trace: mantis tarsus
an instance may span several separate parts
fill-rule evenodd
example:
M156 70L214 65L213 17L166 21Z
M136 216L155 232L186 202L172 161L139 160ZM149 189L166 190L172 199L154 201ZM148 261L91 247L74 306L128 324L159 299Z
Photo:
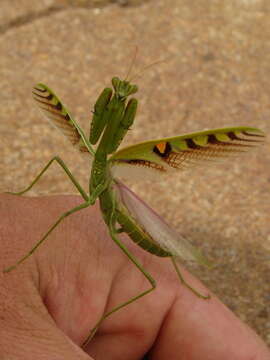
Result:
M129 175L135 176L133 170L139 170L143 172L152 172L157 175L184 169L202 163L213 162L227 158L231 158L235 155L246 151L261 143L264 137L263 132L257 128L243 127L224 128L193 133L174 137L148 141L116 151L128 130L133 124L137 108L137 99L131 98L127 103L127 98L138 91L137 86L132 84L128 81L113 77L112 82L113 88L105 88L95 103L89 138L86 137L83 131L56 95L44 84L37 84L33 90L33 97L39 107L49 120L68 137L72 144L82 153L87 153L93 157L93 161L89 183L89 193L84 190L69 170L62 159L56 156L48 163L30 185L22 191L14 194L21 195L31 189L53 162L57 162L66 173L83 198L84 202L61 215L34 247L14 265L7 268L3 272L8 272L27 259L37 249L64 218L93 204L99 198L101 211L111 237L114 241L148 280L150 284L150 288L121 304L104 314L90 333L84 344L89 342L103 320L113 313L154 290L156 286L155 281L123 243L119 237L120 231L128 234L130 238L145 250L160 257L170 257L181 282L201 298L206 299L210 297L199 293L185 282L177 265L178 259L182 258L208 265L207 260L185 239L173 230L139 198L117 179L127 168ZM96 150L91 146L97 144Z

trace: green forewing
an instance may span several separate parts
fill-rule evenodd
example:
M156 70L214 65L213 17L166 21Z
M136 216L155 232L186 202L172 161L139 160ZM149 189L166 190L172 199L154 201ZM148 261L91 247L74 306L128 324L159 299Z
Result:
M210 130L174 137L148 141L121 149L110 158L113 167L118 169L113 173L117 176L118 174L125 175L125 168L128 174L133 174L131 167L139 167L143 170L146 169L155 170L161 173L165 173L171 169L175 169L184 170L193 166L198 165L205 161L212 162L219 161L245 152L262 143L264 138L264 133L260 130L256 128L246 127L234 127L230 128L225 128Z

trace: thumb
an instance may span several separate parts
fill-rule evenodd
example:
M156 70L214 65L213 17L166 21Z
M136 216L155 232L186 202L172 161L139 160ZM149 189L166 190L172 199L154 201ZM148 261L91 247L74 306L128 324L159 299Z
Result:
M29 360L36 359L45 360L87 360L92 359L78 346L67 337L57 326L47 310L40 296L34 280L26 276L25 271L20 271L20 275L16 272L5 275L1 274L0 297L0 358L12 360L22 359Z
M25 230L33 226L33 213L29 209L32 202L22 199L20 201L14 196L2 195L0 203L0 242L1 246L0 257L0 360L34 360L38 359L43 360L87 360L92 359L61 330L47 309L46 298L41 296L41 274L33 259L24 266L20 266L16 270L3 275L2 269L8 264L12 264L17 257L17 253L25 253L29 246L28 242L33 243L37 235ZM37 215L38 210L34 209ZM22 222L23 214L25 219Z

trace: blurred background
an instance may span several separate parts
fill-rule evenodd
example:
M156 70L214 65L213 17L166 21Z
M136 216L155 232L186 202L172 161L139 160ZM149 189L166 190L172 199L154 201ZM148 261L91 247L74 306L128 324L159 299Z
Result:
M64 138L41 115L33 103L31 95L32 86L38 82L43 82L53 89L83 128L88 132L94 103L104 87L109 86L112 76L125 77L137 46L138 54L131 76L140 73L144 67L159 60L165 60L145 70L135 81L139 87L139 110L135 123L124 141L125 145L141 141L225 126L257 126L270 135L270 2L266 0L147 0L98 1L87 0L1 0L0 7L0 178L1 191L24 189L53 155L61 155L87 189L90 169L88 161L72 150ZM128 183L135 191L181 233L202 250L216 265L211 271L188 263L188 268L207 284L231 310L260 334L270 345L270 283L269 279L270 261L270 158L269 141L264 146L245 157L209 168L204 167L155 182ZM74 190L59 168L55 165L29 195L64 193L70 193Z

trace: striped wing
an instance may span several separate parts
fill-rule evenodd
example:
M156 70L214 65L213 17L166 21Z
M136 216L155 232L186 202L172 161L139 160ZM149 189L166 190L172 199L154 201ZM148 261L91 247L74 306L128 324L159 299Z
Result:
M144 142L133 146L125 147L113 155L110 159L112 167L112 172L115 177L121 176L135 179L139 175L142 179L147 173L150 175L165 174L172 170L185 170L198 165L208 163L212 163L236 156L246 152L261 144L264 140L265 135L262 131L256 128L246 127L235 127L231 128L224 128L200 132L174 137Z
M55 94L46 85L39 83L34 87L32 92L34 100L42 112L58 130L60 130L71 143L75 147L81 152L85 153L89 153L89 152L93 154L93 150L88 145L83 132L79 126L69 113L67 109Z

